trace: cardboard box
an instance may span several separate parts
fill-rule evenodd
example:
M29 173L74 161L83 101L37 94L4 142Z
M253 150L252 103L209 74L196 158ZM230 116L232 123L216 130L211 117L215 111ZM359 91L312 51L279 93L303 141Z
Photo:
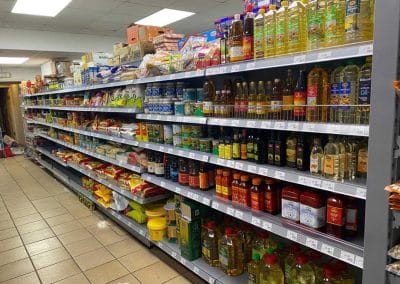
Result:
M120 55L120 50L128 45L125 43L117 43L113 45L113 54L114 56L119 55Z
M191 200L185 199L181 204L180 206L182 217L183 218L189 221L192 221L201 217L201 212L202 208L200 203L195 202Z
M173 32L172 28L164 27L146 26L134 25L135 24L131 25L127 28L127 40L128 44L134 44L140 41L152 41L154 37L167 32Z
M189 221L181 217L179 223L180 244L181 256L190 261L194 260L201 257L201 221L200 219Z
M144 56L145 55L150 53L154 53L155 51L153 43L148 41L141 41L137 43L129 45L130 47L130 52L129 61L137 61L141 60Z

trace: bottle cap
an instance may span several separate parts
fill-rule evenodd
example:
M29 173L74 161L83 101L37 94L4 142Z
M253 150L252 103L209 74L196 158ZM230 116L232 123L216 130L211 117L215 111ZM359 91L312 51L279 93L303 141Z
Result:
M217 175L222 175L223 171L222 169L217 169Z
M332 278L336 276L336 272L334 268L330 265L328 264L324 266L323 271L324 269L324 274L326 278Z
M284 0L285 1L281 1L281 7L287 7L288 5L288 1Z
M252 259L256 261L259 261L261 257L260 254L256 253L252 254Z
M226 176L224 177L230 176L231 172L230 174L230 170L223 170L223 176Z
M233 176L233 178L237 180L237 179L241 179L241 174L239 173L234 173Z
M277 255L273 254L265 254L263 258L264 262L269 265L273 265L277 263L278 259Z
M252 183L254 185L260 185L262 180L260 179L262 178L257 177L255 178L253 178Z
M300 254L296 256L296 263L301 265L307 263L308 261L307 257L303 254Z
M209 229L215 229L216 227L216 225L214 221L210 220L209 222L208 220L206 227Z
M265 9L264 8L260 8L258 11L258 14L265 14Z
M276 10L276 5L274 4L270 4L269 6L269 10Z
M233 228L229 227L225 228L225 231L224 231L226 235L230 235L234 234L234 232Z
M240 178L240 179L242 182L246 182L249 181L249 176L247 175L242 175Z
M238 21L240 20L240 14L235 14L234 17L235 20Z

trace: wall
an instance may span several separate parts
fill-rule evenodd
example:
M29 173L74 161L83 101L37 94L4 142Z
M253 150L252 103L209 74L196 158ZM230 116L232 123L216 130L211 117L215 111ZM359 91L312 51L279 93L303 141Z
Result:
M35 75L40 74L41 74L41 71L40 66L36 67L7 67L3 65L4 66L0 66L0 72L10 72L12 77L10 78L3 78L5 79L0 78L0 82L17 82L25 80L34 80Z
M23 123L22 113L20 105L21 105L21 99L19 95L19 86L16 84L10 84L8 90L6 93L6 107L7 111L6 112L9 130L9 135L13 138L20 144L25 144L24 126Z

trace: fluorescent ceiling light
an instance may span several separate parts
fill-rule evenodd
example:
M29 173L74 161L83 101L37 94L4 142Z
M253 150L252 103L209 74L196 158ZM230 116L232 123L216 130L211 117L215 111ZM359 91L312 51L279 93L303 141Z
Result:
M178 21L193 15L196 13L184 11L165 8L155 13L136 22L135 23L135 24L144 25L148 25L153 26L162 27L167 25Z
M30 58L26 57L0 57L0 64L22 64L28 60Z
M54 17L69 4L72 0L17 0L17 1L13 8L11 12L13 13L33 15L41 16Z

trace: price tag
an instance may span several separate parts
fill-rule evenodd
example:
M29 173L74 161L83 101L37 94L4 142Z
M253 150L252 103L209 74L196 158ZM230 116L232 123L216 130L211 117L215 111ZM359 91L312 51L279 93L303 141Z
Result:
M258 170L258 174L264 176L268 176L268 170L267 168L259 167Z
M219 203L214 201L212 203L212 208L216 209L217 211L219 208Z
M368 55L372 54L373 50L373 48L372 44L367 44L369 45L364 45L359 47L359 52L358 50L359 55Z
M255 62L250 62L246 64L246 70L252 69L255 68Z
M217 164L221 165L225 165L226 164L224 159L218 158L217 160Z
M275 179L278 179L283 180L285 177L285 173L280 171L275 171L274 176Z
M142 229L139 230L140 235L144 236L145 234L144 230Z
M203 155L202 158L203 163L204 162L208 162L208 156L207 155Z
M257 171L257 166L253 165L248 165L247 167L247 171L251 173L256 173Z
M304 63L306 58L306 56L304 55L300 55L298 56L294 56L293 62L296 64Z
M210 204L210 199L205 197L202 198L202 203L205 205L209 206Z
M319 59L317 60L321 60L325 59L330 58L332 53L330 52L332 51L327 51L325 52L319 52L317 58Z
M186 265L186 260L182 257L180 257L180 263L184 265Z
M235 210L234 208L228 207L227 206L226 213L229 214L227 215L234 216Z
M186 72L184 74L184 78L189 78L193 76L191 71Z
M308 186L313 186L314 179L309 177L299 176L298 179L298 183L301 184Z
M214 284L215 283L215 279L213 277L209 276L208 281L209 284Z
M295 122L289 122L287 127L289 131L290 130L298 130L299 128L299 123Z
M306 240L306 246L316 250L318 245L318 241L314 239L307 237Z
M241 211L237 210L235 212L235 217L239 219L243 220L243 215L245 214Z
M357 197L365 199L366 197L366 190L365 188L357 187L356 190L356 195Z
M198 267L194 266L193 268L193 272L197 275L199 275L200 271Z
M279 129L285 129L285 122L281 121L276 121L275 124L274 128Z
M169 77L170 80L174 80L176 78L176 74L170 74Z
M219 73L222 74L226 73L227 71L227 67L225 66L223 66L219 68Z
M241 170L243 170L244 166L245 165L241 162L236 162L235 165L236 169Z
M240 69L240 65L238 64L231 66L231 72L238 72Z
M342 250L340 255L340 259L348 263L353 264L355 260L355 255L352 253L345 251Z
M158 242L158 246L161 248L165 247L164 246L162 242Z
M234 168L235 166L235 162L231 160L228 160L227 165L229 167Z
M171 255L174 259L175 258L177 257L177 253L173 251L172 250Z
M363 257L357 256L355 256L355 258L354 265L360 268L363 268Z
M253 225L259 227L261 227L261 221L258 217L252 216L251 223Z
M296 232L289 230L288 230L286 235L288 239L292 240L293 241L297 242L298 234Z
M193 194L193 197L192 195L193 200L198 201L199 201L199 195L197 194Z
M190 159L194 159L195 158L195 154L193 153L189 153L189 157Z
M272 229L272 225L271 223L266 221L262 221L262 228L268 231L271 231Z
M335 183L333 182L326 181L322 181L321 186L322 189L325 189L330 191L334 191L335 189Z
M252 120L248 120L246 123L246 127L249 127L254 128L256 125L256 121Z
M178 150L178 153L176 153L180 156L184 156L185 154L183 150Z
M193 199L193 193L191 192L187 192L187 196L188 198Z
M240 121L238 120L231 120L231 125L235 127L238 127L240 123Z
M328 255L333 256L334 252L334 247L330 246L326 244L322 244L321 248L321 252L323 252L323 253Z
M167 150L168 155L169 154L172 154L174 150L173 148L169 147Z
M165 187L166 185L167 184L163 181L161 181L160 184L161 187Z
M180 194L181 192L181 188L177 186L175 188L175 193Z

